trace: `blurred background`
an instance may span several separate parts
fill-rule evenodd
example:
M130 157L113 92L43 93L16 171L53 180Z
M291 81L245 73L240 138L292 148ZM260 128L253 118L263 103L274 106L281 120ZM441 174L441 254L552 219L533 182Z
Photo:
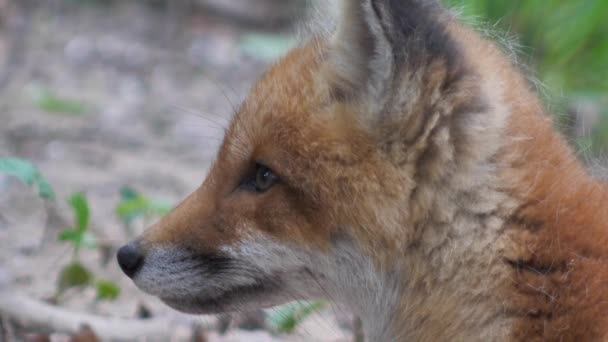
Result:
M164 341L361 341L359 324L347 310L321 302L291 304L272 310L217 317L195 317L179 314L137 290L119 270L114 257L117 248L167 212L202 182L230 117L261 72L294 45L294 18L303 17L307 7L305 0L0 0L0 341L105 341L110 339ZM556 118L556 123L587 164L602 167L602 156L608 149L608 20L608 2L603 0L562 1L552 0L444 0L486 35L502 43L528 74ZM85 317L89 326L79 324Z

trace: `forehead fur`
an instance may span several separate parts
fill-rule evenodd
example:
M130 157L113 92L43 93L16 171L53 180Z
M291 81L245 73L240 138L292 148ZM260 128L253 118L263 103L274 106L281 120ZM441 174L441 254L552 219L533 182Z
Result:
M335 102L330 98L326 83L319 73L324 61L326 49L322 40L314 40L306 46L296 49L269 70L253 88L250 95L233 121L225 142L229 150L231 146L241 152L247 151L246 158L253 159L259 158L280 159L281 152L290 154L290 158L294 158L328 153L337 154L335 158L339 159L345 148L350 150L372 148L363 129L352 115L353 107L347 104Z
M399 223L409 222L410 211L406 210L410 195L416 186L415 173L445 177L447 168L443 164L453 159L451 150L444 153L437 146L455 135L460 146L469 141L468 137L456 131L465 123L464 116L478 110L477 92L462 63L454 63L453 44L444 24L434 27L422 20L410 34L393 25L380 28L380 21L392 21L395 17L386 13L385 8L366 9L362 14L347 6L347 18L355 24L368 25L372 29L361 37L345 29L330 38L316 38L302 47L296 49L268 71L255 86L233 121L219 159L230 160L235 167L247 163L260 162L272 168L292 190L300 192L324 214L326 227L355 226L353 234L367 234L356 240L382 244L377 229L382 226L382 239L404 245L413 229L401 229ZM373 45L370 51L365 43L369 33L385 44ZM345 63L366 64L370 67L356 68L357 72L349 73L350 68L339 68ZM408 53L407 63L400 60L406 47L417 54ZM421 46L417 43L421 33L431 40ZM344 91L334 91L344 83L336 80L350 80ZM373 50L385 45L391 48L376 55ZM357 48L352 51L340 48L349 43ZM434 57L423 63L418 63L422 55ZM426 214L413 209L422 220ZM430 16L439 9L432 7ZM405 46L395 43L410 42ZM335 96L347 93L352 96Z
M308 202L314 208L309 219L316 222L311 225L327 230L355 228L350 234L367 234L371 235L357 240L386 245L397 240L389 231L385 238L370 238L378 232L371 231L397 203L402 203L412 183L407 176L388 160L378 149L374 139L359 120L356 114L360 109L350 103L340 102L331 98L325 80L319 72L326 57L324 41L314 40L309 44L293 51L265 74L254 87L250 95L233 121L220 156L238 163L260 162L270 167L278 173L290 191L298 193L299 209L304 208ZM392 219L405 215L398 213Z

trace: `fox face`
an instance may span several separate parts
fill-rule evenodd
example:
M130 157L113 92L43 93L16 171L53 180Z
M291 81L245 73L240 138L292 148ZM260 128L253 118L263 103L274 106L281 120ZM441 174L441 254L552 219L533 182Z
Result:
M449 219L454 206L449 204L443 212L431 213L436 201L446 193L440 185L446 177L467 166L466 145L495 132L485 124L495 118L478 120L481 129L464 131L465 118L457 118L484 109L475 73L468 71L466 59L458 57L447 15L435 2L344 1L341 23L332 37L316 37L290 53L262 77L234 117L213 166L202 186L156 225L118 252L119 263L140 289L157 296L176 309L192 313L214 313L271 306L298 299L324 298L346 303L365 316L382 318L389 325L391 313L399 303L406 272L418 260L401 261L427 232L421 228L431 220ZM494 152L492 143L475 151L474 158L484 158ZM376 326L381 338L389 329L384 325ZM455 165L455 153L463 153L461 165ZM468 180L463 177L459 180L466 188Z
M453 15L433 0L344 0L337 27L331 35L319 35L295 49L263 75L233 118L214 164L202 185L161 221L118 252L119 265L138 287L179 310L192 313L213 313L273 306L292 300L323 298L348 306L360 317L370 341L418 340L591 339L603 334L597 312L608 312L602 278L608 271L592 260L602 254L601 243L608 212L598 204L608 201L608 190L586 175L543 111L542 106L517 68L490 42L460 25Z
M377 236L371 227L381 226L387 210L400 211L395 203L405 201L407 179L389 159L377 150L373 136L354 117L354 106L334 101L317 77L323 64L322 53L306 47L295 51L261 80L235 117L227 133L215 164L210 171L203 185L166 217L123 250L123 254L133 253L141 260L132 266L131 277L141 289L160 297L170 305L187 312L208 313L281 304L285 301L328 296L322 292L331 286L327 279L339 273L356 273L356 265L344 264L352 261L352 256L339 250L365 234L371 243L356 247L369 254L397 242L389 237Z

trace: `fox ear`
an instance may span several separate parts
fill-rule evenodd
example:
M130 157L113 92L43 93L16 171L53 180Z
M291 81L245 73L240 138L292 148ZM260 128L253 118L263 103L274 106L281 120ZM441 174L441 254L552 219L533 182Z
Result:
M367 90L373 91L378 89L367 89L381 86L391 75L393 68L393 50L380 23L380 19L371 6L371 1L349 0L343 0L341 4L341 12L338 26L331 43L328 65L325 70L332 94L339 99L345 99L357 97Z
M436 56L445 60L449 58L451 46L446 28L441 19L445 17L445 13L437 1L433 0L343 0L341 4L341 12L337 29L330 43L328 61L324 71L333 96L340 100L371 100L374 105L382 107L383 102L387 101L389 93L396 90L397 75L403 75L404 68L412 70L423 66Z

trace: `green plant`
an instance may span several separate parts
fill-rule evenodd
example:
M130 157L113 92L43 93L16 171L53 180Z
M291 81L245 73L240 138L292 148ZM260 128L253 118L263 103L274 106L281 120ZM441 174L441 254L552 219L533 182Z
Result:
M42 198L50 200L55 200L55 193L48 181L44 178L38 169L30 162L19 158L10 157L8 158L0 158L0 173L4 173L18 178L24 183L28 185L37 187L39 195Z
M132 229L132 225L135 220L139 218L143 218L145 223L155 217L161 217L169 213L173 208L171 204L161 200L149 198L129 187L125 186L120 190L121 199L116 208L116 213L127 229L130 235L133 235Z
M534 70L542 85L541 92L551 105L551 110L557 117L558 126L566 128L569 118L563 116L569 107L578 100L582 99L596 103L598 108L603 108L608 100L608 40L604 37L608 36L608 26L605 19L608 15L608 2L603 0L568 1L551 0L443 0L450 6L459 9L465 17L474 22L485 21L485 26L496 32L508 32L509 36L516 37L519 59ZM578 150L584 153L591 152L597 155L605 154L608 144L608 112L604 112L602 122L594 131L592 135L576 142Z
M88 201L83 193L76 193L71 196L68 202L73 210L75 218L74 226L63 231L59 236L59 241L70 243L73 248L73 253L72 262L63 268L59 277L57 297L59 297L67 290L73 288L83 288L89 286L94 286L97 291L97 300L112 300L117 298L120 293L120 288L114 283L104 280L96 279L93 273L86 268L80 261L79 251L83 248L97 248L96 238L91 233L89 228L90 216L90 211Z
M90 214L88 202L83 193L76 193L69 199L69 203L75 214L75 226L63 231L59 236L59 241L70 242L74 249L75 258L78 254L81 248L85 247L90 248L94 248L97 246L95 238L89 231L89 220Z
M321 301L316 301L314 302L295 302L284 305L276 309L268 315L268 321L273 330L279 333L292 333L297 327L303 321L312 314L322 309L326 303Z
M81 115L86 113L87 109L87 105L80 101L64 98L59 96L47 89L35 90L33 96L35 104L41 109L50 113L58 113L72 115Z
M73 250L72 262L61 270L57 286L57 297L61 296L65 291L71 288L80 288L88 286L96 286L98 300L112 300L118 297L120 293L120 288L112 282L97 279L80 261L79 253L82 248L97 248L96 238L89 231L90 213L88 201L83 193L75 193L68 201L75 215L74 225L60 233L58 240L72 244ZM26 184L37 187L40 198L55 200L56 196L50 184L33 164L23 159L10 157L11 158L0 158L0 172L16 177Z

